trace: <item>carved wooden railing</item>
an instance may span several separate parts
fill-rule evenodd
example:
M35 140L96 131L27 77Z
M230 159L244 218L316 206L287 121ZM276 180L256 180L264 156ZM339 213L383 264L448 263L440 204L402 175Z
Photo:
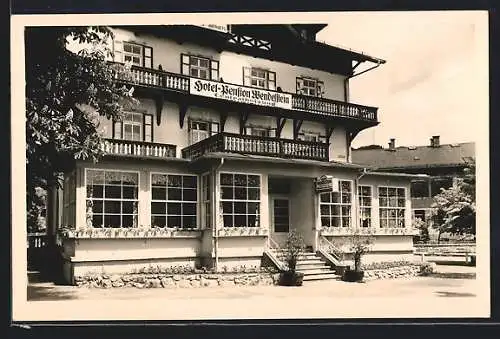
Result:
M328 144L315 142L274 138L268 137L251 136L228 133L223 132L205 139L182 150L182 154L183 158L193 159L210 152L224 152L245 154L271 156L275 156L285 158L306 159L311 160L328 161Z
M176 145L163 144L135 141L111 139L106 139L102 144L102 151L109 155L121 155L126 156L149 157L169 158L176 157Z
M333 116L346 117L366 121L377 121L377 108L323 98L284 92L279 93L292 94L292 110L304 111L329 116ZM131 74L129 78L119 77L117 74L117 78L122 81L139 84L144 86L161 88L188 93L189 93L191 78L185 75L148 68L136 66L131 66ZM237 85L243 87L254 88L246 86ZM267 90L271 92L278 92L276 91Z
M323 98L293 94L292 97L292 109L299 110L310 111L324 115L335 116L341 116L363 120L372 121L377 121L377 107L372 107L364 106Z

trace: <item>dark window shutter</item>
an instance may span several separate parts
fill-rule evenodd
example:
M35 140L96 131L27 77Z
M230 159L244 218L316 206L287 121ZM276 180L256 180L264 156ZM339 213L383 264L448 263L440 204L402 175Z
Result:
M143 132L144 137L144 141L149 142L153 142L153 115L149 114L144 114L143 118L144 120L144 134Z
M267 71L268 85L268 89L272 90L276 90L276 72Z
M251 80L250 82L251 76L251 68L247 67L243 67L243 85L248 86L252 85L251 84Z
M143 67L149 68L153 68L153 51L152 47L144 46L143 47Z
M296 80L296 92L297 94L301 94L303 86L303 79L299 77L297 77Z
M123 62L123 41L122 41L115 38L113 40L113 61L118 62Z
M210 63L211 73L211 80L218 81L219 79L219 61L213 60L212 59Z
M322 81L317 81L317 96L319 97L323 97L325 89L324 86L324 82Z
M189 55L183 54L181 54L181 74L186 75L190 75L190 59Z
M113 125L113 138L116 139L121 139L123 138L122 131L122 127L123 125L121 121L115 121Z
M210 135L214 135L219 133L219 123L215 122L211 122L210 131Z

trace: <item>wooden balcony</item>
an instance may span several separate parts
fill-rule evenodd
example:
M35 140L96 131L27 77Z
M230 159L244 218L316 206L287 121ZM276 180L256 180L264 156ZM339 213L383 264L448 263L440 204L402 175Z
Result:
M107 155L133 157L144 157L167 158L176 158L176 145L163 144L135 141L111 139L106 139L101 146L102 151Z
M316 117L320 117L329 118L336 117L352 119L366 122L372 124L377 122L377 112L378 108L365 106L349 103L323 98L302 95L291 93L272 91L267 90L267 92L274 93L287 94L291 96L291 111L298 111L312 114ZM191 78L187 76L148 68L132 66L132 79L120 79L123 81L132 82L144 87L160 89L190 95L190 82L198 79ZM224 83L226 85L230 85L252 90L256 88L239 85ZM221 98L217 100L232 102L232 100ZM208 100L213 100L213 98L205 98ZM195 96L199 99L203 97Z
M193 159L212 152L221 152L268 156L275 157L313 160L328 161L328 151L329 145L326 143L322 143L294 140L264 137L242 135L229 133L219 133L197 143L183 149L182 154L182 158Z

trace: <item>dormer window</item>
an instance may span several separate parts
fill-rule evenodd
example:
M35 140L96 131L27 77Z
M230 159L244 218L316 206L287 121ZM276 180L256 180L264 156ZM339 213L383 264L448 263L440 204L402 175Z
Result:
M243 69L244 85L254 87L272 90L276 90L276 73L271 71L259 68L249 67L244 67Z
M322 97L324 93L324 83L317 79L302 77L296 77L296 90L297 94L299 94L318 97Z
M210 80L219 80L219 62L205 57L191 55L181 54L181 60L182 74L198 78Z

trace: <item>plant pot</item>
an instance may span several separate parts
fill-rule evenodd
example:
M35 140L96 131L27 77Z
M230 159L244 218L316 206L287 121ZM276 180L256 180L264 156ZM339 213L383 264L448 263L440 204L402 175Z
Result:
M343 276L348 269L349 269L349 266L347 265L343 265L339 266L336 266L335 269L336 274L340 276Z
M299 272L284 271L286 272L280 272L280 281L279 281L281 286L302 286L304 274Z
M364 271L358 271L347 269L342 276L342 280L348 282L361 282L363 279L364 275Z

